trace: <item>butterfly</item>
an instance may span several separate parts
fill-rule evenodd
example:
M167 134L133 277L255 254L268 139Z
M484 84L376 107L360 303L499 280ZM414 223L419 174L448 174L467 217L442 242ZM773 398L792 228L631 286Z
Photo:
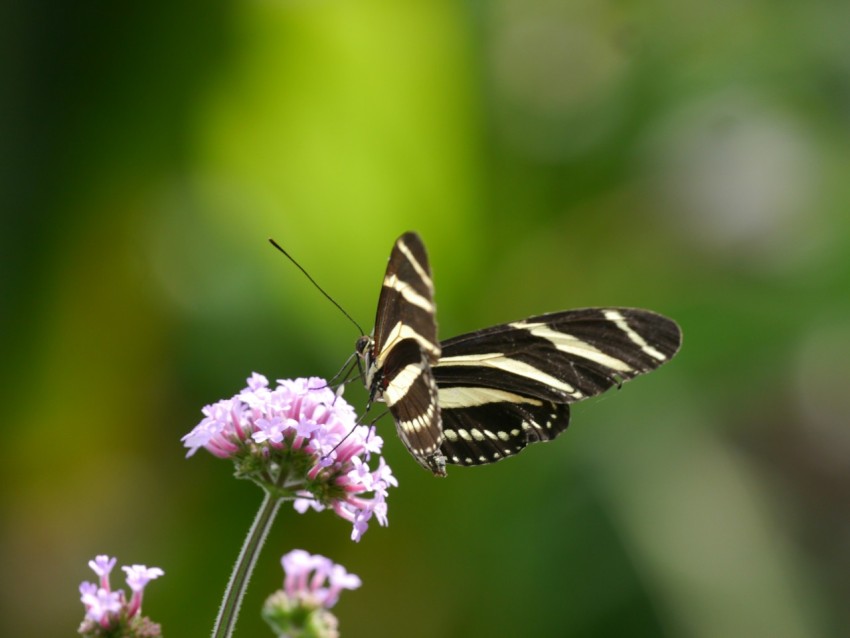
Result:
M681 330L673 320L648 310L617 307L575 309L538 315L472 332L440 342L437 337L433 281L426 251L419 234L408 232L397 239L390 255L379 298L373 335L359 337L356 348L370 402L385 401L395 422L400 439L418 463L439 476L446 476L446 463L470 466L491 463L517 454L531 443L553 440L568 427L571 405L654 369L670 360L681 347Z

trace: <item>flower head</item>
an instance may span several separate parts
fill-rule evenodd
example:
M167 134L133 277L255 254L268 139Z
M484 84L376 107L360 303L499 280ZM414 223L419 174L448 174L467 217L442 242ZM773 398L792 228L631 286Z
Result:
M117 560L104 555L99 555L88 564L100 579L100 586L84 581L79 588L82 602L85 608L85 618L78 632L84 636L102 636L105 629L111 635L121 635L143 637L161 636L160 626L141 616L141 603L143 590L147 582L164 574L161 568L148 568L142 565L121 568L127 573L127 583L133 593L128 602L123 590L112 591L109 580L109 575Z
M235 461L238 476L250 478L281 499L292 500L296 511L331 509L354 526L352 538L359 541L373 515L381 525L386 525L386 499L388 487L398 484L383 459L379 457L376 469L370 469L371 454L380 454L382 442L368 427L357 424L355 411L341 396L337 396L322 378L303 378L277 381L277 387L271 388L265 376L255 373L247 381L247 387L232 397L204 407L202 411L204 417L194 429L182 438L190 456L202 447L214 455Z
M337 636L337 620L329 611L336 603L342 590L358 588L361 584L360 577L347 572L345 568L320 555L312 555L303 550L297 549L284 555L281 560L285 574L283 589L270 596L264 605L263 616L279 635L299 635L309 627L310 635L323 636Z

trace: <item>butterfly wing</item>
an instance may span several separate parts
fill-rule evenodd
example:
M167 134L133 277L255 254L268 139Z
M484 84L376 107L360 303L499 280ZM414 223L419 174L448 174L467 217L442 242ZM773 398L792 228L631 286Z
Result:
M472 465L493 462L517 453L530 443L551 440L565 430L569 423L569 404L601 393L611 387L657 368L675 355L681 345L681 332L676 322L651 311L627 308L587 308L541 315L459 336L442 343L442 357L432 370L438 386L444 438L442 450L450 463Z
M441 352L438 340L431 273L424 245L416 233L406 233L396 241L390 256L379 299L373 340L367 363L366 377L371 400L384 400L393 416L400 439L418 462L438 475L445 475L445 462L440 450L443 439L436 384L431 366L439 360Z
M408 232L396 241L390 256L379 299L374 332L374 347L376 355L376 364L380 368L397 343L405 339L414 339L430 362L435 364L441 353L437 333L433 286L427 254L420 237L416 233Z

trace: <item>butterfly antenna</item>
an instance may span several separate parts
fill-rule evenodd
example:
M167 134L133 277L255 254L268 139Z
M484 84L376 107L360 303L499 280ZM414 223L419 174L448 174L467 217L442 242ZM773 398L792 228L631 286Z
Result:
M320 292L344 314L357 328L361 335L366 334L360 325L347 313L343 307L324 290L302 266L285 250L272 238L269 238L269 242L295 265Z

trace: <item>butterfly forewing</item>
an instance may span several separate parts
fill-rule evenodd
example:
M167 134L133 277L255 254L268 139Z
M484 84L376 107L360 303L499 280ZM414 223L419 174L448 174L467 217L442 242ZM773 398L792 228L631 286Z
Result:
M440 353L433 297L433 285L427 255L423 243L417 234L408 232L397 240L391 253L379 298L374 333L374 344L376 363L380 367L396 343L407 338L413 338L420 346L430 362L434 363L439 359Z
M401 440L420 464L439 475L445 475L445 461L440 449L443 440L436 384L430 365L436 363L440 355L433 298L433 286L426 252L420 238L414 233L407 233L396 241L389 260L380 295L373 339L360 342L358 349L367 364L365 374L371 401L384 400L393 416Z

